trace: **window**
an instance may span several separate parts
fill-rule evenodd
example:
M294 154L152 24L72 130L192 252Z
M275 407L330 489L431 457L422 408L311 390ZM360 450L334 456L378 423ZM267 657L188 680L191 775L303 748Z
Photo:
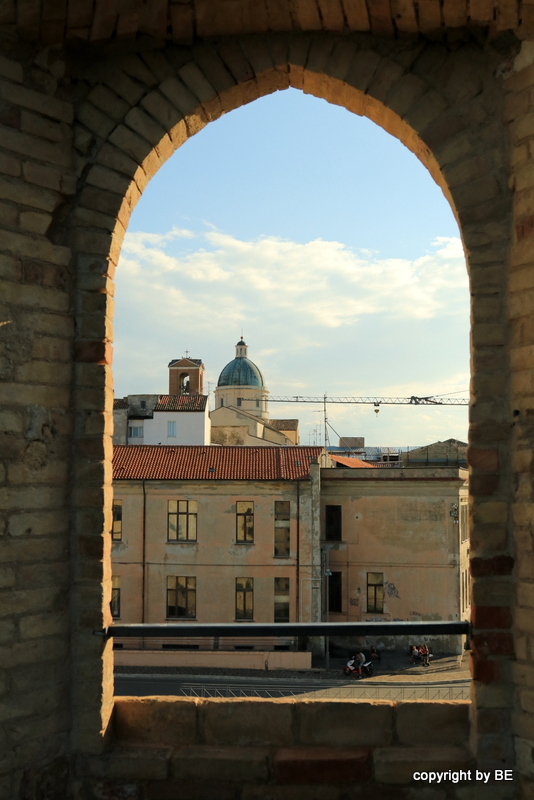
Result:
M122 500L114 500L113 505L113 512L112 535L112 541L122 541Z
M257 399L256 402L256 408L259 408L260 406L260 400Z
M290 501L275 501L274 508L274 557L289 557L290 553Z
M220 407L223 407L224 405L224 400L222 397L220 400Z
M325 539L328 541L342 541L342 505L326 505L325 510Z
M176 438L176 422L174 421L168 421L167 424L167 437L170 438Z
M342 573L337 571L332 573L328 580L329 606L329 612L334 613L342 613Z
M290 578L274 578L274 622L289 622L289 594Z
M196 618L196 577L176 576L167 576L167 618L188 618L192 619Z
M142 410L146 410L146 402L145 400L141 400L140 403L140 409Z
M197 541L197 501L173 500L168 500L168 514L167 537L168 541Z
M468 505L469 504L465 503L460 505L460 532L461 542L466 541L469 537Z
M383 613L383 608L384 604L383 599L383 573L368 572L367 575L367 613Z
M128 431L129 438L143 438L143 426L129 426Z
M180 395L188 395L190 388L190 378L188 373L182 373L180 377Z
M243 620L253 620L253 608L254 578L236 578L236 621Z
M112 617L115 619L120 617L120 577L112 576L112 594L110 606L111 612Z
M240 407L242 406L242 398L238 397L237 400L237 406Z
M254 540L254 503L249 501L238 501L236 504L236 541L239 543L252 543Z

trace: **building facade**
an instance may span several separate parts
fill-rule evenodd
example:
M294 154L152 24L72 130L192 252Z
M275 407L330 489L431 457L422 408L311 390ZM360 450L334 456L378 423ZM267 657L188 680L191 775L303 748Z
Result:
M326 463L320 447L261 448L235 447L118 447L114 451L114 519L112 535L112 563L114 587L113 616L123 622L221 622L244 621L267 622L319 621L321 617L319 499L320 463Z
M127 447L114 448L114 519L112 535L112 562L115 599L112 613L123 622L180 622L289 621L457 620L469 618L467 511L467 472L458 468L380 469L367 464L355 469L337 469L320 447ZM431 638L437 648L446 651L460 650L458 637ZM405 648L408 643L401 637L372 639L385 647Z
M367 467L347 469L322 469L321 474L321 516L323 571L331 572L323 588L323 610L335 622L455 620L470 619L469 593L467 505L468 497L467 471L456 467L420 468L372 468ZM460 650L459 637L431 637L435 647L447 651ZM381 637L377 642L387 647L405 648L410 643L402 637Z

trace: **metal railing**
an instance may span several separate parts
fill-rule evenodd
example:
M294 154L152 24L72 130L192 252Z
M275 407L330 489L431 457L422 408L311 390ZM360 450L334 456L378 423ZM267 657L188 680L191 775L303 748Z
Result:
M387 636L470 635L470 623L466 621L434 621L384 622L380 621L337 623L328 622L286 623L199 623L183 621L175 623L134 623L126 624L116 623L93 633L106 637L180 638L203 637L269 637L304 636L308 637L357 636Z

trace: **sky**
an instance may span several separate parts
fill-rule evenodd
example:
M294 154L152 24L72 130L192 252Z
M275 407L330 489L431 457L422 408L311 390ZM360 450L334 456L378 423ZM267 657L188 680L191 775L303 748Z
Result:
M259 366L271 395L338 396L423 396L454 393L451 397L467 397L469 384L469 294L467 274L458 228L448 202L423 165L401 143L368 120L292 89L275 93L225 115L189 139L155 175L132 214L116 274L114 374L116 395L168 392L168 362L186 354L204 361L206 390L214 391L220 371L235 355L235 346L242 333L249 347L249 358ZM467 407L383 406L377 415L371 405L328 404L329 444L338 444L338 436L364 436L367 445L415 446L451 437L467 441ZM270 403L272 418L300 418L301 444L323 444L323 408L315 405Z

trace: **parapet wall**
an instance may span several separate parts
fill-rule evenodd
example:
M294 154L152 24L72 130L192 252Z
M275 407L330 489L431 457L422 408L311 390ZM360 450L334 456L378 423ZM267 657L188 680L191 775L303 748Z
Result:
M114 651L115 666L186 667L240 668L266 671L280 669L307 670L311 668L311 652L273 651L174 651L152 650L133 650L125 649Z
M371 794L382 799L420 798L424 800L468 799L477 783L475 779L476 764L468 748L470 701L434 702L347 701L282 699L172 699L163 697L127 698L116 699L112 721L113 745L103 756L80 757L77 764L78 797L88 800L104 797L156 800L215 798L222 800L280 799L355 800ZM513 797L513 784L485 784L484 800ZM450 777L441 780L438 792L430 791L428 781L414 780L414 772L445 772ZM455 782L460 771L467 775L471 769L472 781Z

